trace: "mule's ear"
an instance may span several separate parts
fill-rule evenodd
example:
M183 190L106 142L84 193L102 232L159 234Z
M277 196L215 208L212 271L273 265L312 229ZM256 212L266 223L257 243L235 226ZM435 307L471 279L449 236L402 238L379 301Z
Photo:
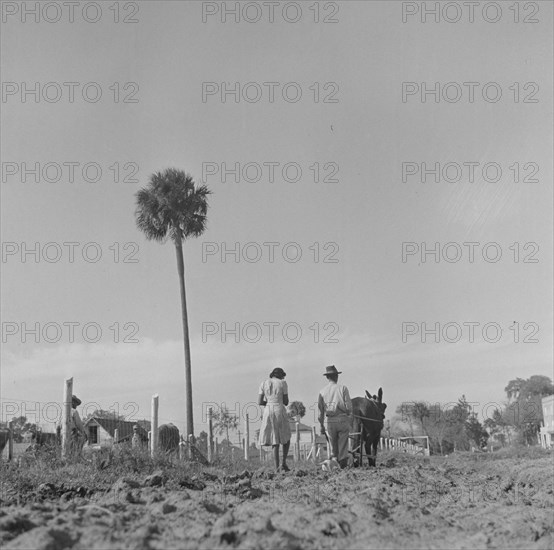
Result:
M366 390L365 389L366 398L371 399L372 399L372 397L370 393Z
M378 401L381 402L382 400L383 391L382 388L379 388L378 393Z

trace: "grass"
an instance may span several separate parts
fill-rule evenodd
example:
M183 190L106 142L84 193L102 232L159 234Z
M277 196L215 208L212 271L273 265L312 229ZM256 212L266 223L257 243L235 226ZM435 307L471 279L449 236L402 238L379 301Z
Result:
M146 449L134 449L128 446L122 445L115 448L105 448L95 452L86 451L77 459L62 459L60 447L42 447L34 452L23 455L19 462L0 462L0 476L2 480L0 498L4 502L15 499L19 502L31 500L37 497L40 484L51 484L60 490L83 487L92 492L108 491L118 479L123 477L140 481L147 476L161 471L169 484L175 483L207 473L221 478L248 470L255 471L271 467L271 463L263 463L256 459L245 461L243 457L221 457L209 466L194 462L180 460L175 456L160 453L152 457Z

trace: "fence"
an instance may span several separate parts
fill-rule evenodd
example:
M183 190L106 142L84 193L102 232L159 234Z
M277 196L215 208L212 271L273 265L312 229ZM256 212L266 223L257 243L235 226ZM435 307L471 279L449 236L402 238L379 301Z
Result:
M241 441L240 446L234 446L227 440L220 442L214 435L213 410L210 406L207 411L207 422L208 436L205 454L198 449L197 442L192 434L187 440L180 435L178 446L178 455L180 459L197 461L209 464L224 456L234 459L242 457L247 461L256 460L263 462L273 460L273 450L250 444L251 437L249 415L245 414L244 427L245 436ZM311 427L310 442L301 441L299 422L296 422L290 449L290 455L294 461L312 461L316 462L323 459L323 451L326 450L326 459L331 455L328 443L324 436L318 436L315 427ZM429 456L429 438L425 436L414 436L412 437L398 438L382 437L379 441L380 450L395 450L411 454ZM61 430L62 456L67 456L70 452L72 417L73 378L68 378L64 383ZM148 449L153 457L160 449L159 428L159 394L154 394L151 400L151 417L150 424L151 428L148 434ZM7 444L8 460L13 459L13 430L8 429L8 439ZM116 426L113 435L113 445L121 443L119 430ZM425 446L412 442L417 439L424 440ZM131 442L135 446L135 436ZM165 444L163 450L167 450Z
M379 446L381 450L394 450L416 455L419 454L426 456L430 456L429 438L426 436L410 436L412 437L390 438L380 438ZM418 439L425 441L425 446L420 445L418 444L410 443L409 440L416 440Z

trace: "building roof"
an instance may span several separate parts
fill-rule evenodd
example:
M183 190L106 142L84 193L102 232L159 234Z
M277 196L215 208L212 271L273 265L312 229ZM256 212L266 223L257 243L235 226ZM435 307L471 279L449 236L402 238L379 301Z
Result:
M303 432L304 431L312 432L312 427L309 426L300 422L298 423L299 431ZM290 420L289 423L290 427L293 432L296 430L296 423L294 420Z
M85 427L93 421L100 425L111 437L114 437L115 429L118 429L118 442L124 441L131 438L133 435L133 427L138 424L138 433L143 440L148 440L148 434L145 428L145 421L137 422L133 422L121 420L114 418L108 418L100 416L92 416L84 422Z

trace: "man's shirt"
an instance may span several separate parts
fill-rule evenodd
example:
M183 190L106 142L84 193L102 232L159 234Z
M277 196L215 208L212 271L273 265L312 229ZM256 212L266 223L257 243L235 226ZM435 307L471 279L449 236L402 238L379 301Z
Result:
M344 415L350 415L352 412L352 405L349 392L346 386L331 381L320 391L318 400L319 418L320 425L324 422L325 417L330 417Z

